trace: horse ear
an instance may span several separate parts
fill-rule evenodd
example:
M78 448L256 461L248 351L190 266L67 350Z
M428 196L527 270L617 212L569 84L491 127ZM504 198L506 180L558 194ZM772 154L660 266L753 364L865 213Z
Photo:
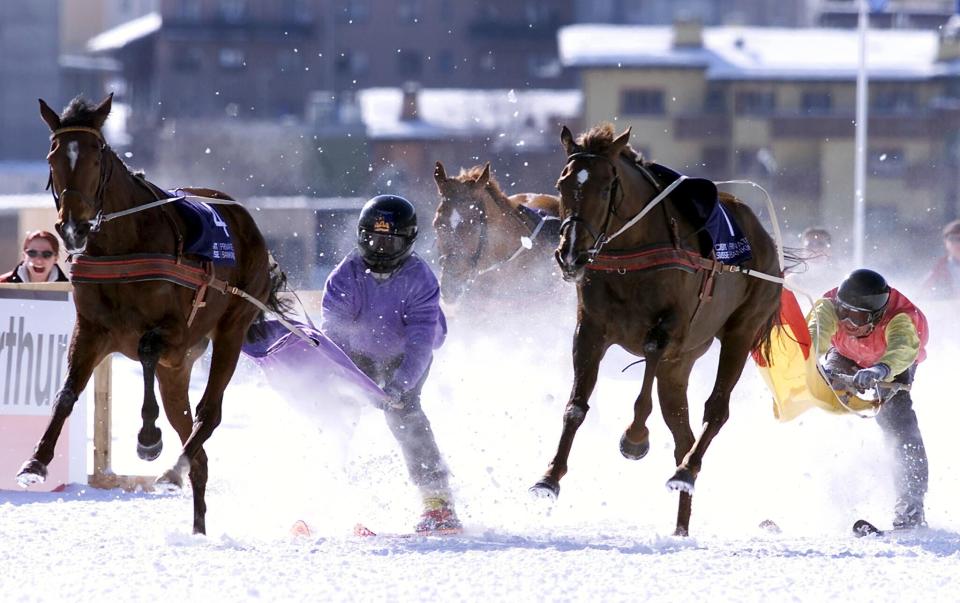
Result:
M571 155L577 150L575 141L572 133L566 125L563 125L560 138L567 155Z
M630 137L632 127L628 127L623 134L619 136L611 142L610 152L611 156L615 156L619 154L623 148L627 145Z
M101 129L111 110L112 105L113 91L95 108L94 113L94 125L97 129Z
M490 176L490 162L488 161L485 165L483 170L476 180L476 184L477 183L485 187L488 184Z
M442 162L437 161L435 165L434 178L438 185L442 184L447 180L447 176Z
M60 128L61 122L57 113L49 107L47 103L42 99L38 99L40 106L40 113L42 118L47 124L51 131L55 131Z

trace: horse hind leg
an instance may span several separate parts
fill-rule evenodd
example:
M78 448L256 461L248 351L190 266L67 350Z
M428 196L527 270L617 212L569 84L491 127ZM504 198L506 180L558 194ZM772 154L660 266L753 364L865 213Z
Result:
M644 355L646 363L641 391L634 404L634 419L623 434L620 440L620 453L629 460L638 460L644 457L649 451L649 430L646 426L646 422L652 410L652 394L653 384L663 352L670 340L667 328L668 321L666 317L661 317L655 326L648 331L643 346Z
M156 330L150 330L141 337L138 346L138 354L142 368L144 384L144 396L141 414L143 423L137 437L137 453L140 458L147 461L152 461L159 457L162 450L162 437L161 430L155 425L159 415L159 409L154 390L155 378L158 361L164 346L160 333Z

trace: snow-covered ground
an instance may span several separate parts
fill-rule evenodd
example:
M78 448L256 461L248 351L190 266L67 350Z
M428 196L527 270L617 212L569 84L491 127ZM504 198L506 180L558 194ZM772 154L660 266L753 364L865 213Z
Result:
M960 562L960 520L955 503L958 488L954 433L960 415L953 376L960 348L942 326L956 321L947 311L931 319L935 326L929 361L920 366L913 396L930 456L931 477L926 509L931 530L898 539L853 538L849 526L860 516L888 526L894 501L878 426L873 421L812 412L789 424L774 422L769 395L751 364L734 393L730 420L710 449L697 485L690 538L673 538L677 496L663 486L673 471L672 442L656 407L650 419L652 450L645 459L633 463L620 457L618 440L630 417L643 366L620 371L632 358L617 349L609 353L585 423L578 435L560 497L551 509L525 492L542 473L555 450L572 375L569 345L573 310L565 309L553 333L533 334L516 324L500 339L459 331L453 320L451 338L437 354L423 401L451 470L466 531L461 538L361 539L350 535L356 521L387 531L407 531L418 517L418 500L389 431L377 411L364 412L352 439L329 418L322 391L298 401L284 401L266 387L255 366L244 363L227 392L223 422L208 444L210 476L206 538L191 535L191 497L101 491L77 484L60 493L0 492L0 598L5 601L55 600L92 601L325 600L416 600L897 601L956 601ZM163 423L166 448L159 461L147 465L134 457L141 396L139 367L127 361L115 361L114 467L118 472L154 474L172 465L179 448L172 430ZM715 371L715 351L700 361L690 388L692 415L696 426ZM287 529L299 517L315 528L311 538L291 538ZM758 529L759 521L770 518L783 528L779 535ZM193 396L195 404L203 382L196 380Z

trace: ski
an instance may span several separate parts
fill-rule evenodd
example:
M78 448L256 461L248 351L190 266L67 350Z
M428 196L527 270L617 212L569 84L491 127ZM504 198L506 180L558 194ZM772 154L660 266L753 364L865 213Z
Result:
M289 530L291 536L296 537L310 537L312 533L307 523L303 520L296 520Z
M858 519L853 525L852 529L855 536L859 537L870 536L882 536L885 532L877 527L873 524L863 519Z
M404 539L420 537L455 536L463 533L462 528L435 530L424 532L394 532L390 533L384 532L376 532L361 523L357 523L354 527L354 536L361 537L397 538Z

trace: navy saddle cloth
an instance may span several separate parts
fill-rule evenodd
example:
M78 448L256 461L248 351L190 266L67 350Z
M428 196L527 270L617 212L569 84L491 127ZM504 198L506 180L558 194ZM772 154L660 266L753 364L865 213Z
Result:
M214 206L201 202L189 199L182 199L172 203L174 207L186 225L186 230L184 234L184 253L199 256L218 265L234 266L236 260L233 244L227 223L221 217ZM171 191L174 196L188 195L183 191Z
M679 211L699 229L702 228L706 236L701 242L701 253L706 257L710 257L712 252L721 264L740 265L752 258L752 250L748 240L735 220L720 202L717 187L712 181L701 178L687 178L671 194ZM650 164L648 167L665 188L680 178L680 174L669 168L658 164Z
M519 208L524 216L532 225L532 231L536 231L536 236L532 237L535 245L542 240L545 244L555 246L559 243L560 237L560 229L561 221L557 216L553 215L542 209L529 207L521 204Z

